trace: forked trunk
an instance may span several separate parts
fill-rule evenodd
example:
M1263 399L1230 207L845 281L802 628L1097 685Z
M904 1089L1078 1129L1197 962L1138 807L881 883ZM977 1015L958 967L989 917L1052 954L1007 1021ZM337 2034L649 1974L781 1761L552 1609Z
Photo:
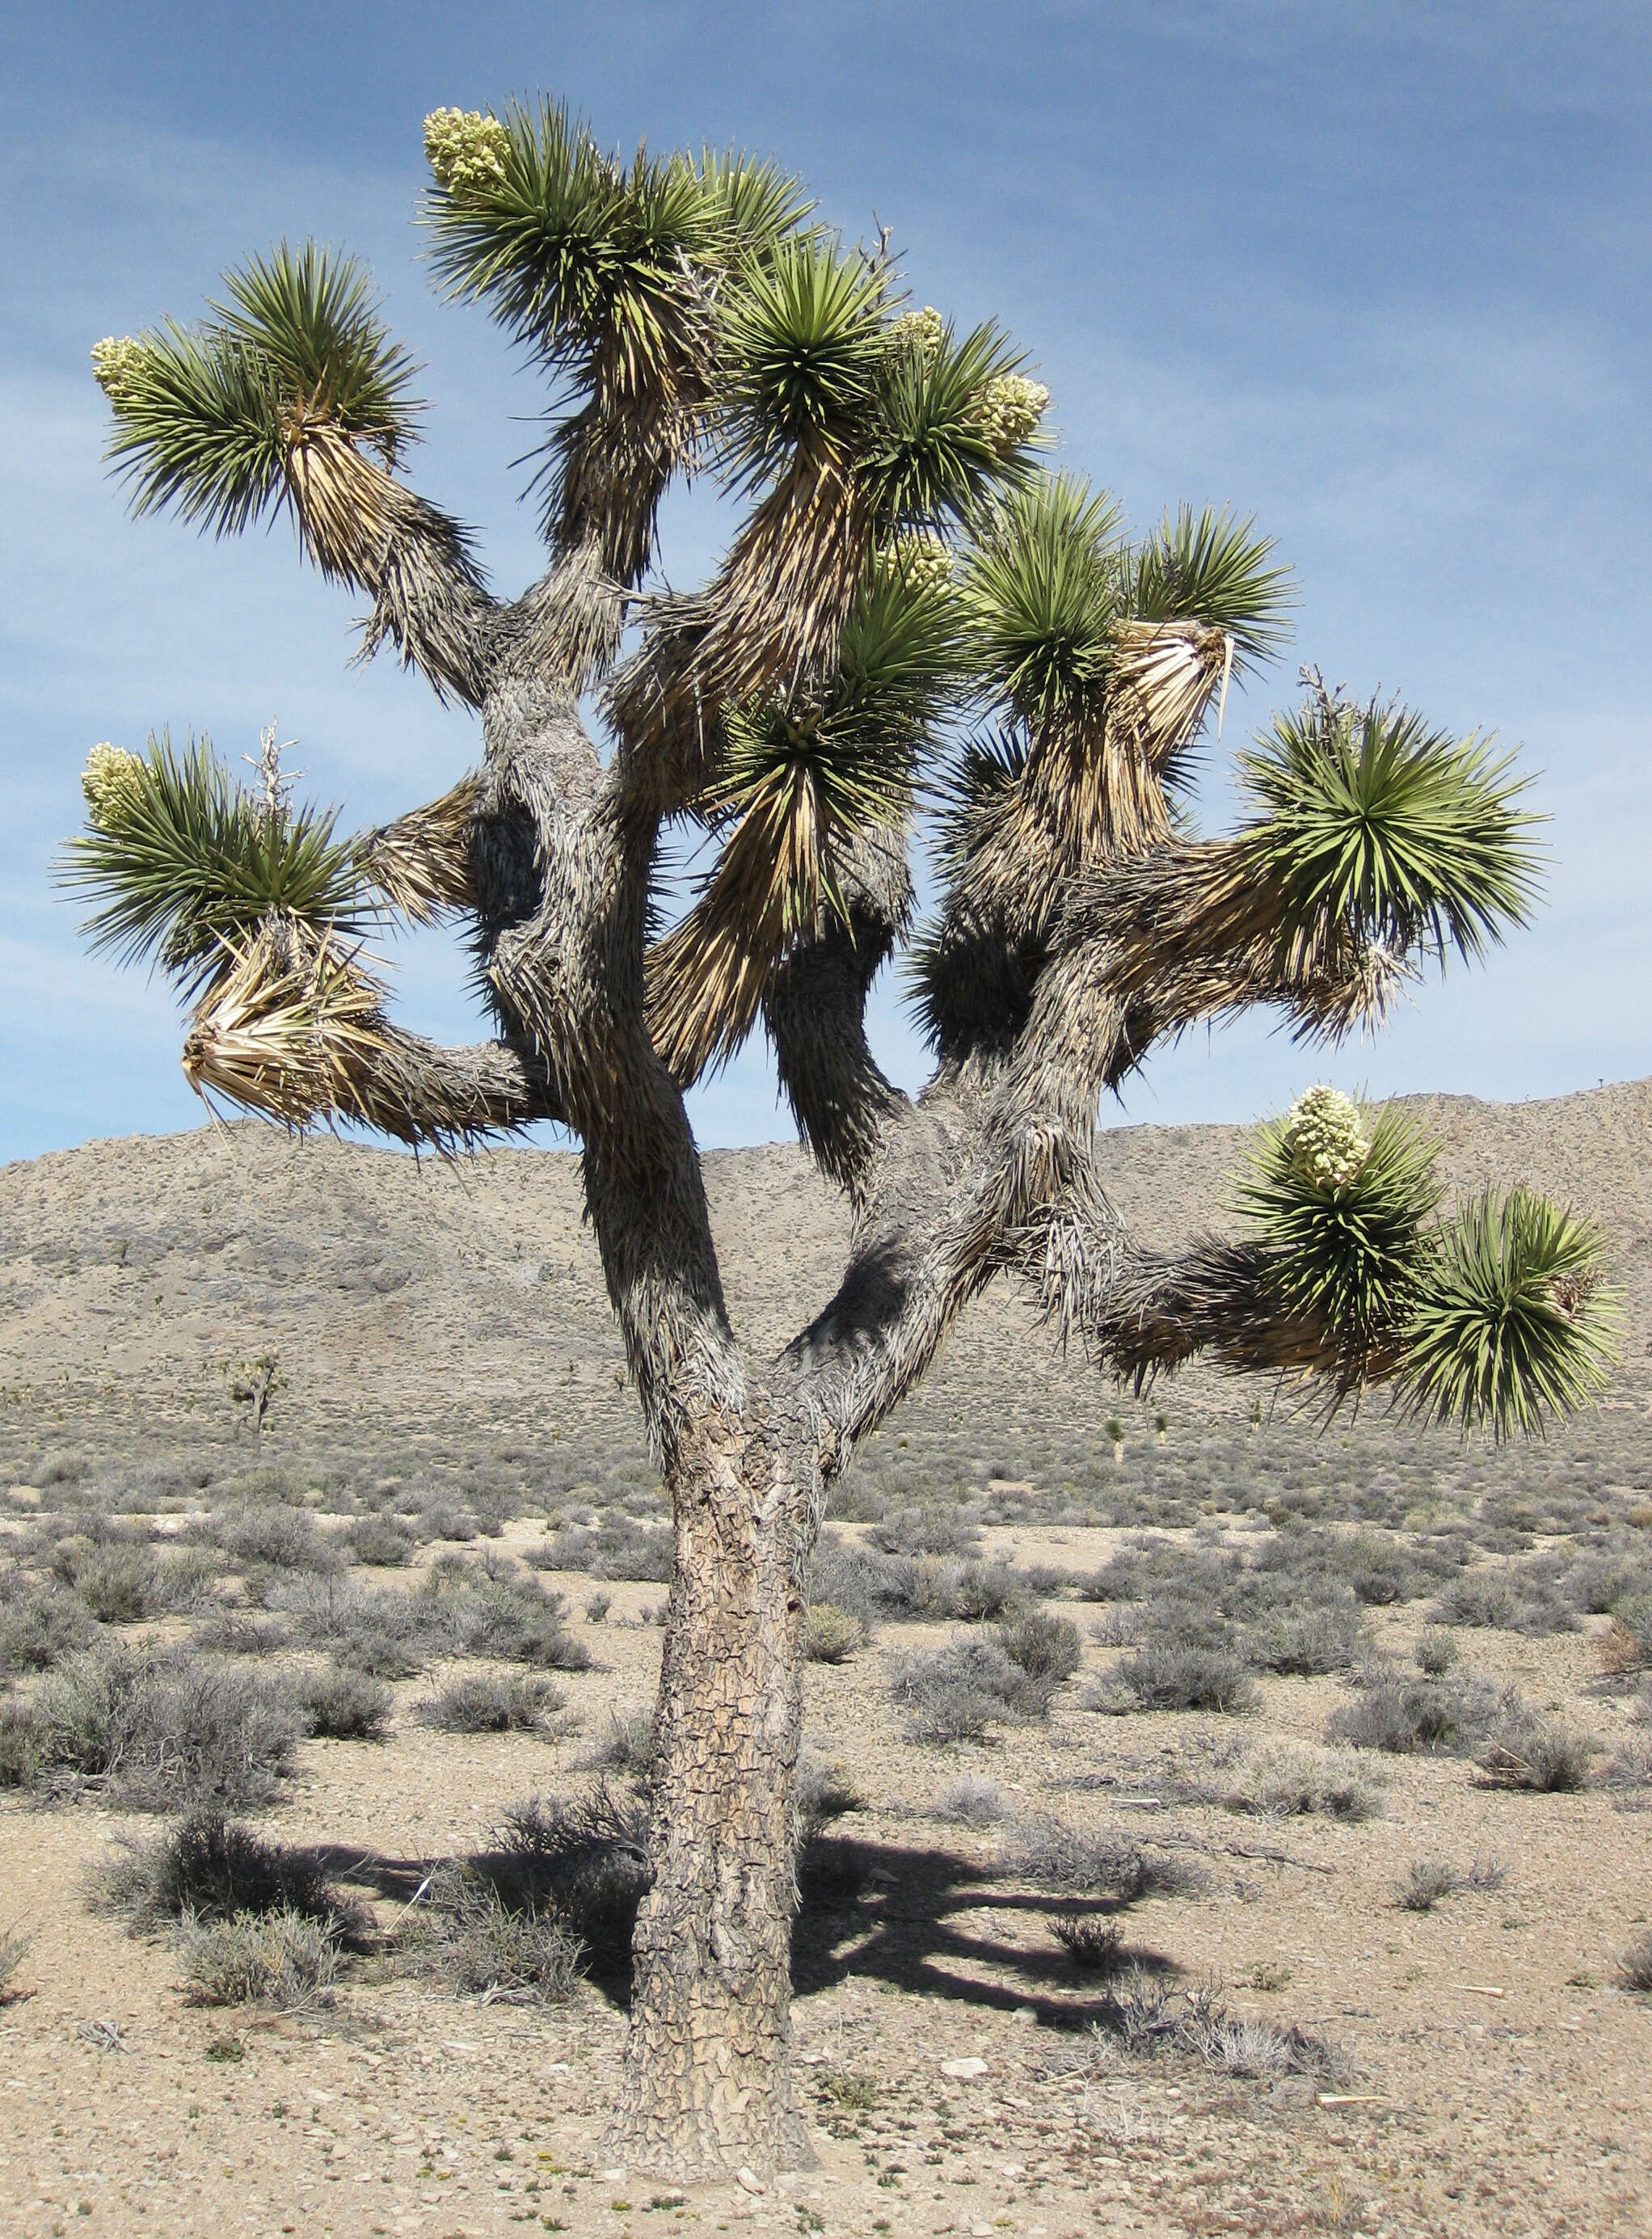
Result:
M804 1611L801 1580L813 1529L813 1473L778 1430L703 1418L667 1464L675 1518L675 1554L659 1702L654 1884L640 1912L634 1943L634 1989L621 2107L606 2148L615 2160L674 2183L808 2165L813 2157L791 2082L790 1935L795 1904L793 1795L800 1735Z

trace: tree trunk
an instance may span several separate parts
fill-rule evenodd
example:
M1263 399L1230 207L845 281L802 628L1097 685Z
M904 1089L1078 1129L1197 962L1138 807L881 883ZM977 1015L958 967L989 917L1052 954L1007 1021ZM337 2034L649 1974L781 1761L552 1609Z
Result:
M615 2160L674 2183L811 2165L806 2127L793 2096L790 2059L790 1937L795 1903L793 1792L800 1737L805 1565L816 1524L815 1471L757 1410L744 1421L701 1417L667 1462L675 1517L675 1551L658 1713L659 1764L654 1801L655 1879L640 1913L634 1942L634 1990L621 2109L606 2146Z

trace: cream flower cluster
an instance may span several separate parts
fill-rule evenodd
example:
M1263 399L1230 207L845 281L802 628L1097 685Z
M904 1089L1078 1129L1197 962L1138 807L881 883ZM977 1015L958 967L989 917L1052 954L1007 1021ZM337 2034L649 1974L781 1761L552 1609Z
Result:
M140 758L106 742L99 742L91 748L81 779L90 821L101 830L110 831L121 821L123 812L133 805L138 796Z
M1370 1152L1370 1139L1363 1133L1359 1107L1350 1099L1325 1084L1309 1088L1291 1106L1284 1136L1293 1173L1302 1181L1321 1191L1333 1192L1345 1188L1357 1178Z
M891 574L898 575L920 591L943 588L952 581L952 553L944 539L932 533L918 531L899 535L886 550L885 563Z
M1036 431L1050 402L1050 391L1044 385L1015 375L1005 375L985 384L973 415L996 452L1004 456L1028 441Z
M477 112L442 107L423 120L424 149L438 183L457 200L481 194L502 178L510 143L505 128L496 118Z
M925 306L922 309L906 313L892 321L887 331L887 339L892 346L909 348L926 356L939 349L945 340L945 321L934 307Z
M104 393L112 402L117 401L121 394L129 389L143 361L144 354L142 343L129 337L106 337L93 345L90 353L94 375Z

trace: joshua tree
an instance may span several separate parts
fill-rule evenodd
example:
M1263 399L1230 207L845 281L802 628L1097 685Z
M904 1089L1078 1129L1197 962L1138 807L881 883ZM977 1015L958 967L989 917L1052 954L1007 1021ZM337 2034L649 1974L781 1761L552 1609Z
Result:
M298 1126L341 1120L452 1150L548 1120L580 1139L586 1199L642 1409L674 1508L675 1558L659 1699L651 1884L637 1922L625 2089L609 2150L676 2179L807 2158L789 2071L788 1941L807 1565L832 1479L925 1372L965 1303L996 1279L1023 1284L1104 1373L1142 1385L1198 1352L1343 1400L1381 1385L1416 1413L1503 1434L1576 1407L1598 1378L1605 1316L1587 1228L1520 1189L1447 1212L1427 1148L1402 1120L1317 1090L1261 1138L1244 1193L1246 1235L1165 1255L1126 1235L1091 1163L1099 1101L1170 1036L1262 1003L1310 1042L1373 1023L1425 960L1471 959L1528 916L1536 892L1529 818L1509 762L1392 703L1359 704L1317 681L1237 761L1247 820L1229 837L1193 837L1184 804L1196 750L1229 685L1282 641L1289 579L1247 522L1184 510L1133 541L1106 498L1044 467L1047 398L1004 334L907 307L887 252L846 246L777 169L729 155L611 159L561 108L428 117L431 254L452 297L481 303L545 374L550 401L536 481L549 566L514 601L489 590L466 531L401 479L419 408L361 269L310 245L233 271L204 322L102 343L92 353L137 513L170 507L221 535L285 508L306 557L368 601L363 652L384 644L481 718L481 763L438 801L357 838L288 800L278 773L244 794L206 744L94 749L69 875L96 900L96 940L169 972L192 1007L182 1064L198 1090ZM807 1151L850 1205L853 1242L839 1291L776 1360L748 1359L730 1333L683 1091L762 1028ZM480 1046L441 1048L393 1025L368 939L392 918L465 923L499 1029ZM732 502L727 557L703 588L670 590L656 574L656 509L670 482L710 475ZM879 1071L862 1025L872 979L902 944L936 1069L914 1099ZM685 915L662 930L662 838L673 825L700 834L713 861ZM909 853L926 829L940 886L937 914L915 931Z

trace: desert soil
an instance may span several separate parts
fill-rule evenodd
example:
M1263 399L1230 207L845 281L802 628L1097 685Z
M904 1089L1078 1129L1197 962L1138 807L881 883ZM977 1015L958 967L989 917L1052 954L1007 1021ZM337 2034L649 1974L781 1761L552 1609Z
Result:
M122 1837L153 1834L152 1817L0 1798L0 1920L33 1938L0 2020L0 2221L20 2234L418 2234L435 2239L521 2229L640 2236L667 2229L850 2234L1635 2234L1652 2230L1652 2004L1615 1986L1617 1960L1652 1914L1652 1817L1602 1788L1547 1796L1492 1790L1463 1760L1372 1757L1387 1810L1365 1824L1261 1821L1178 1797L1242 1737L1322 1740L1338 1679L1264 1678L1253 1714L1096 1716L1078 1707L1079 1688L1117 1661L1069 1599L1085 1636L1085 1671L1058 1694L1049 1723L942 1750L912 1742L886 1690L893 1659L952 1638L952 1626L891 1625L845 1664L808 1670L808 1746L844 1767L862 1804L833 1828L839 1874L810 1898L799 1930L794 2030L819 2167L773 2185L674 2192L601 2157L625 2022L618 2003L594 1983L551 2010L461 1999L367 1961L347 1974L335 2010L306 2017L186 2004L173 1944L136 1938L87 1903L88 1879ZM269 1443L370 1441L454 1418L637 1448L569 1161L523 1152L451 1170L327 1144L290 1147L240 1131L70 1153L0 1172L0 1365L19 1484L5 1528L21 1534L54 1509L17 1457L56 1445L180 1451L226 1412L219 1360L273 1342L303 1369ZM607 1711L649 1704L659 1663L658 1585L615 1584L600 1624L581 1616L592 1581L552 1572L599 1667L559 1678L580 1724L557 1736L448 1736L415 1717L441 1670L401 1683L388 1742L308 1741L262 1832L322 1847L386 1930L434 1862L477 1850L514 1800L577 1790ZM1183 1983L1217 1977L1233 2009L1334 2041L1350 2062L1345 2080L1240 2081L1177 2055L1128 2059L1086 2036L1090 1990L1050 1931L1068 1903L998 1870L1004 1830L948 1824L932 1808L965 1774L996 1784L1014 1818L1045 1811L1153 1843L1204 1868L1203 1894L1144 1900L1122 1917L1130 1945ZM1617 1236L1629 1313L1602 1512L1646 1506L1648 1203L1643 1162L1652 1084L1555 1106L1494 1108L1437 1099L1460 1180L1521 1171L1596 1211ZM737 1319L763 1345L826 1295L842 1219L791 1149L715 1158L710 1179ZM1598 1617L1568 1634L1465 1634L1475 1669L1608 1751L1629 1731L1629 1698L1602 1684ZM1119 1200L1173 1234L1209 1210L1234 1150L1228 1130L1129 1131L1114 1139ZM1007 1302L956 1347L925 1403L939 1420L988 1421L1037 1332ZM990 1554L1093 1571L1126 1535L1071 1521L1051 1488L1050 1518L985 1528ZM1041 1355L1020 1382L1017 1418L1059 1414L1089 1438L1116 1400ZM1506 1864L1503 1884L1410 1913L1395 1894L1416 1859ZM1376 1642L1408 1657L1426 1605L1370 1612ZM518 1551L547 1530L543 1509L508 1518L492 1546ZM175 1618L128 1634L183 1635Z

